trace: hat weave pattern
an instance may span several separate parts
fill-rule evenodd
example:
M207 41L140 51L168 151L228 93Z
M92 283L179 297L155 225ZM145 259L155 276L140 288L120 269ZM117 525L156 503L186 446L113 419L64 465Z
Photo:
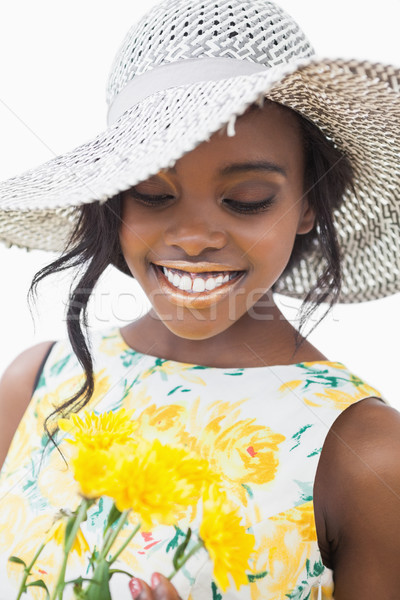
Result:
M312 46L295 21L284 11L272 2L255 0L203 2L198 0L190 3L185 0L176 0L168 3L168 10L165 2L154 7L135 25L131 28L114 60L108 84L106 98L109 105L127 83L136 77L163 64L168 64L182 60L229 57L258 63L267 67L271 67L289 63L294 59L308 58L314 54Z
M77 219L77 206L94 201L104 202L109 198L175 163L178 159L245 112L249 106L265 97L285 105L315 123L351 161L355 174L355 194L347 192L335 218L343 259L344 283L341 302L356 302L375 299L400 291L400 70L390 66L354 61L319 59L294 20L272 2L240 0L175 0L161 3L129 31L114 61L107 88L107 100L111 109L131 84L140 89L142 78L153 73L155 82L164 67L184 63L195 65L197 60L228 59L264 66L259 72L215 80L193 75L193 82L182 85L171 84L134 103L114 122L94 139L66 154L0 184L0 241L22 247L61 251ZM318 249L314 248L278 285L278 292L301 299L309 290L324 266Z

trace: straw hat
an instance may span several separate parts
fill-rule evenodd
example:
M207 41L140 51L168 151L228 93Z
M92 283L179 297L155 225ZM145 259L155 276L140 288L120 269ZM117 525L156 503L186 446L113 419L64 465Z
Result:
M390 66L366 62L317 58L310 44L294 20L272 2L264 0L164 0L129 30L114 60L107 88L108 127L95 138L70 152L0 184L0 241L26 248L61 251L76 221L75 208L85 203L102 202L167 167L225 125L229 134L234 134L234 120L252 104L265 97L290 107L315 123L351 161L355 172L355 194L347 193L335 217L343 259L344 284L341 301L353 302L375 299L400 291L400 70ZM321 270L322 260L317 250L313 251L278 284L278 292L296 297L304 297Z

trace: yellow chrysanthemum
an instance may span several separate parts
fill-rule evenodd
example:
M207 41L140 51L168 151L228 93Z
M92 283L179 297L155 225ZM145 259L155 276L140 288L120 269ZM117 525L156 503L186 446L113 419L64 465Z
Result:
M67 440L74 444L79 444L93 450L106 450L110 448L112 444L117 443L122 444L130 440L132 435L138 426L137 422L131 419L133 411L127 411L123 408L116 412L108 412L98 415L94 413L84 413L83 418L76 414L72 414L68 419L58 419L58 425L61 430L70 434L75 439Z
M122 460L118 461L119 475L114 477L115 489L109 486L108 493L114 500L119 510L125 510L130 508L139 515L145 528L151 528L154 523L173 524L181 514L183 509L196 505L202 494L205 483L210 483L214 477L210 470L207 462L184 449L161 444L158 439L151 442L140 440L135 453L128 455L124 453Z
M55 522L48 532L45 539L46 544L51 541L53 541L60 546L64 544L65 534L68 518L67 516L63 516ZM89 552L90 548L86 539L80 528L79 529L73 545L70 552L76 552L79 556L83 556L84 553Z
M114 444L108 449L100 449L94 450L84 444L76 444L74 449L75 451L71 463L75 480L78 482L82 495L88 498L98 498L103 495L107 495L116 490L119 485L125 485L124 478L120 468L120 463L127 455L135 453L137 445L132 439L123 444ZM121 484L117 483L121 480Z
M254 536L246 532L245 527L241 523L241 519L236 508L229 502L227 494L214 484L205 491L203 502L203 517L199 532L201 538L214 564L213 575L217 584L222 591L226 591L230 584L228 574L232 577L237 589L242 585L248 583L246 572L249 567L249 559L254 550L255 542Z

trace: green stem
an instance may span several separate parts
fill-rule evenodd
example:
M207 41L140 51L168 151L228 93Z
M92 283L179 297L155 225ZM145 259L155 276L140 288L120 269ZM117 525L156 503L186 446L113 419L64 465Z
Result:
M110 575L113 575L115 573L125 574L131 578L135 577L133 576L135 575L127 571L119 569L111 569L110 571Z
M113 564L128 545L133 538L139 530L141 526L140 522L134 529L119 549L110 559L109 561L109 565Z
M51 596L50 600L62 599L63 592L66 585L65 579L68 557L79 530L81 524L85 519L90 501L84 498L83 498L74 519L73 525L67 540L65 542L63 560L56 585Z
M25 583L26 585L27 580L31 573L31 570L42 551L45 546L45 543L42 543L38 549L31 562L29 565L24 567L24 575L19 588L18 593L16 600L20 600L20 599L22 595L26 590Z
M179 565L178 569L176 569L167 577L170 581L176 574L184 565L189 559L192 556L201 548L204 548L204 545L202 541L199 541L192 549L192 550L179 561Z
M106 559L107 555L111 549L112 546L119 533L125 524L130 511L129 508L121 513L121 517L120 518L117 526L114 530L110 530L107 536L103 547L99 555L99 561L102 559Z

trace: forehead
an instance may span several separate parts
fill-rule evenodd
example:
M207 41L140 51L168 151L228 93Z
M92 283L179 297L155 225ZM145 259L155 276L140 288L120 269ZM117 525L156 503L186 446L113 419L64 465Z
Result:
M229 137L226 126L212 135L208 141L202 143L179 159L172 168L164 172L176 175L182 174L189 169L199 170L216 171L229 176L229 167L230 163L266 161L278 165L285 171L302 169L303 165L304 144L299 119L293 111L275 103L269 102L261 108L257 106L252 106L242 115L237 118L234 127L235 135Z

